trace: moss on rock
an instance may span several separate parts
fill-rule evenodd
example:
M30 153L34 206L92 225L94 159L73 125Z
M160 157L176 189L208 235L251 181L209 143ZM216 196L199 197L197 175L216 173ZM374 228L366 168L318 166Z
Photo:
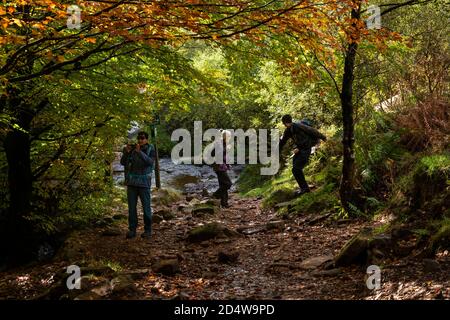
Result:
M152 190L152 201L154 205L164 205L166 206L174 203L181 200L183 198L182 197L181 193L176 190L168 188L164 188L166 189L156 189Z

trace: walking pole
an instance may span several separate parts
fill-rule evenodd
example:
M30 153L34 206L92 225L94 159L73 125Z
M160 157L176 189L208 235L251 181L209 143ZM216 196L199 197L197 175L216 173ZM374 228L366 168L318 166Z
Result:
M156 188L159 189L161 188L160 175L159 157L158 153L157 142L157 134L156 125L159 124L159 117L160 116L156 115L156 122L152 123L151 128L151 134L154 142L155 154L155 176Z
M156 188L159 189L161 188L160 175L159 157L156 142L155 143L155 174Z

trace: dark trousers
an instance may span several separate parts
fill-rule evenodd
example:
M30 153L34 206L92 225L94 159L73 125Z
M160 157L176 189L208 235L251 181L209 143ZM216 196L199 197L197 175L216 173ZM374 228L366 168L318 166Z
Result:
M137 206L138 198L140 198L143 209L144 221L144 226L145 232L151 233L152 212L151 207L151 201L150 188L137 187L133 186L127 186L127 193L129 214L128 218L130 231L135 231L138 225Z
M298 152L298 153L294 155L293 160L293 165L292 172L300 188L303 190L309 189L308 185L305 178L303 171L304 167L307 165L311 152L311 148L306 148L308 149L303 149Z
M228 175L226 171L216 171L217 177L218 177L219 187L214 193L214 196L220 199L221 199L221 205L228 205L228 190L231 188L232 184L231 180Z

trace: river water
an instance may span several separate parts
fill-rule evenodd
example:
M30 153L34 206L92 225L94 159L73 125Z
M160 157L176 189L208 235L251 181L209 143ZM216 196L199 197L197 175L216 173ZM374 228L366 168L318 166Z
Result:
M179 164L174 164L170 158L160 158L160 173L161 187L165 188L169 187L180 191L184 193L202 193L204 189L210 193L215 191L218 187L217 177L211 166L207 165ZM121 152L116 152L116 157L113 163L113 177L116 184L123 185L124 179L124 168L120 163ZM231 169L228 173L233 183L233 185L230 191L234 191L236 187L235 183L240 173L243 169L245 165L232 165ZM155 186L155 178L153 173L153 178L152 185Z

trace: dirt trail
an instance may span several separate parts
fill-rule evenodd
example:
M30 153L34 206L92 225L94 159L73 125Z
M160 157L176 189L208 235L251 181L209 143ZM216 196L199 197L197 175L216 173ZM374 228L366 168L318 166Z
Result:
M123 299L169 299L174 297L184 299L395 299L449 298L449 256L443 257L444 270L431 274L424 272L420 261L402 260L384 266L382 277L382 289L377 291L367 289L364 268L358 267L324 270L323 265L318 267L301 264L307 259L317 257L323 260L328 256L333 256L352 236L371 223L364 221L337 222L332 220L320 221L314 224L306 223L308 217L302 216L280 222L272 222L280 219L271 211L261 211L259 199L240 198L237 194L232 194L230 200L231 208L221 209L215 214L198 217L182 212L179 207L184 201L173 204L170 209L177 215L174 219L153 224L153 236L150 241L137 238L130 240L125 239L127 224L125 219L115 225L122 232L109 236L104 235L105 228L96 228L84 231L77 235L77 251L74 258L85 263L95 261L117 266L124 270L150 270L144 277L135 281L136 290L119 297ZM53 282L55 273L74 262L57 256L52 262L0 273L0 298L33 298L45 291ZM256 233L228 238L217 238L197 243L189 243L186 239L187 232L199 224L217 221L234 230L259 226L273 226ZM171 276L152 272L152 265L162 259L175 259L179 261L179 272ZM224 255L237 256L237 261L225 263L219 261L219 251Z

